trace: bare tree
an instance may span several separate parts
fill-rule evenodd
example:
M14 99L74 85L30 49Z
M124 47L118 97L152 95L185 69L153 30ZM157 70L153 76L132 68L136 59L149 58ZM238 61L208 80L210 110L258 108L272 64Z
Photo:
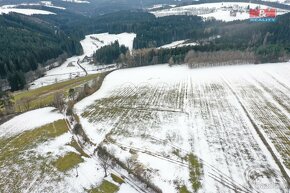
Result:
M126 158L125 162L126 166L130 171L133 170L137 163L137 153L136 155L132 155L132 156Z
M0 111L2 108L5 109L6 113L8 113L8 114L13 112L14 110L14 97L10 94L7 92L1 92L0 95Z
M91 89L88 83L87 82L84 86L84 92L85 96L87 96L91 94Z
M252 63L255 61L255 57L253 53L252 52L244 51L225 51L205 52L195 52L191 50L186 54L185 58L185 62L188 63L189 67L193 68L202 67L213 66L230 65Z
M63 110L65 106L64 96L63 93L57 92L59 93L55 93L54 98L54 99L53 103L55 107L61 111L63 111Z
M174 61L173 57L170 57L169 61L168 61L170 68L173 64L174 66Z
M108 173L107 175L108 170L110 167L112 162L112 158L111 157L105 148L101 147L99 147L98 150L97 155L99 156L100 160L100 164L103 169L105 173L105 176L103 177L107 177Z

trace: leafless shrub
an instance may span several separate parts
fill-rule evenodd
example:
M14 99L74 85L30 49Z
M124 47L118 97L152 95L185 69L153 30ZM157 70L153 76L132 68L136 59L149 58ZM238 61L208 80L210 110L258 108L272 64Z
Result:
M246 51L226 51L206 52L196 52L192 50L186 54L184 61L190 66L188 67L193 68L204 67L213 66L230 65L241 64L254 63L255 61L255 57L254 53Z
M53 105L62 112L65 107L64 94L59 92L57 93L55 93L54 96Z
M105 173L105 177L109 176L108 175L107 172L108 174L108 169L111 167L112 163L112 156L109 155L106 149L107 148L101 147L103 148L98 148L97 153L97 154L100 159L100 164L103 169Z

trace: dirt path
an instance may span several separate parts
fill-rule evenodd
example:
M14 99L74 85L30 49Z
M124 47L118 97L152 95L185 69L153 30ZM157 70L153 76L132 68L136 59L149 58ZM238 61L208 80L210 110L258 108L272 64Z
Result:
M77 63L80 68L86 73L86 77L88 74L87 70L83 67L82 67L80 63L80 59L78 59Z

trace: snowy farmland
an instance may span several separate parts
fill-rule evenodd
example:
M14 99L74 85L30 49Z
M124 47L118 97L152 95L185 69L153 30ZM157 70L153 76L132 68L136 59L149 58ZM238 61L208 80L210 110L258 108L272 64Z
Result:
M103 181L104 174L99 165L98 160L88 156L85 152L81 151L79 145L74 139L65 121L65 117L53 107L48 107L27 112L13 118L0 126L0 192L28 192L35 193L44 192L57 193L61 192L66 193L74 192L79 193L88 192L89 190L99 186ZM112 188L119 189L119 193L135 193L134 189L127 184L117 184L109 175L104 182Z
M86 36L85 39L80 42L82 46L83 50L83 55L79 56L74 56L68 59L58 67L52 69L47 71L45 76L38 79L31 83L30 89L33 89L53 84L62 81L71 79L77 77L85 76L87 72L89 74L94 74L104 70L100 70L106 66L98 65L98 66L91 64L87 61L83 61L84 57L91 57L97 49L99 49L104 46L113 43L114 41L118 41L120 45L124 45L132 51L134 38L136 37L136 34L130 33L113 34L105 33L100 34L91 34ZM115 66L112 66L111 70L115 68ZM80 66L78 63L79 60ZM86 71L85 73L84 68Z
M79 116L83 128L91 142L81 146L77 141L78 137L72 134L69 122L69 118L50 107L30 111L15 117L0 126L0 174L5 177L0 178L0 192L70 192L151 193L154 186L166 193L190 192L209 193L237 193L288 193L287 185L284 176L289 176L290 160L289 156L290 94L289 63L277 64L249 65L190 69L184 65L176 66L160 65L119 70L112 72L106 77L100 90L76 104L75 111ZM109 175L105 178L100 157L94 152L99 147L103 147L121 162L109 169ZM151 183L150 188L132 174L138 172ZM132 171L128 172L129 167Z
M251 8L253 9L258 7L259 8L265 9L266 8L271 8L267 6L252 3L238 2L221 2L219 3L205 3L201 4L189 5L158 10L156 11L151 11L152 15L153 14L157 17L161 17L173 15L197 15L207 19L216 18L214 19L221 20L227 22L237 20L242 20L249 19L249 14L248 9ZM280 9L277 9L277 14L279 15L287 13L288 11Z
M146 169L146 174L152 182L164 192L169 193L179 192L182 188L190 191L207 192L213 193L218 192L288 192L284 176L289 176L290 162L289 152L290 102L290 64L286 63L276 64L250 65L196 69L189 69L185 66L168 67L167 65L161 65L121 70L116 71L108 75L99 91L76 104L75 109L80 118L83 128L93 143L105 147L124 163L132 157ZM268 175L260 180L267 185L271 184L275 186L255 186L250 183L252 178L245 175L254 169L262 168ZM190 155L197 156L194 163L197 167L194 171L188 162Z

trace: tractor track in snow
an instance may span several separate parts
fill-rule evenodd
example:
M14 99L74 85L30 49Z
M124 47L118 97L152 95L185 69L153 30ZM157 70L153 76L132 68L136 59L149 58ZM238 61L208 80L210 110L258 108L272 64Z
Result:
M241 100L228 81L223 78L225 77L221 77L222 79L231 91L240 105L244 112L247 117L255 130L260 138L264 145L270 153L272 157L275 161L281 172L283 176L287 182L288 186L290 186L290 179L288 174L280 160L274 152L266 138L260 130L259 126L257 125L248 111Z
M229 177L203 160L199 158L202 162L205 165L213 169L212 172L209 173L212 178L218 182L231 189L242 193L252 193L257 191L251 190L250 189L234 181ZM140 153L143 153L154 157L160 159L164 160L179 166L187 168L190 168L189 164L183 162L178 160L167 157L166 157L163 155L150 151L146 149L139 148L126 145L106 139L110 142L119 146L120 147L127 149L131 149ZM173 145L169 145L177 149L184 151L183 150ZM156 137L155 140L157 140Z

